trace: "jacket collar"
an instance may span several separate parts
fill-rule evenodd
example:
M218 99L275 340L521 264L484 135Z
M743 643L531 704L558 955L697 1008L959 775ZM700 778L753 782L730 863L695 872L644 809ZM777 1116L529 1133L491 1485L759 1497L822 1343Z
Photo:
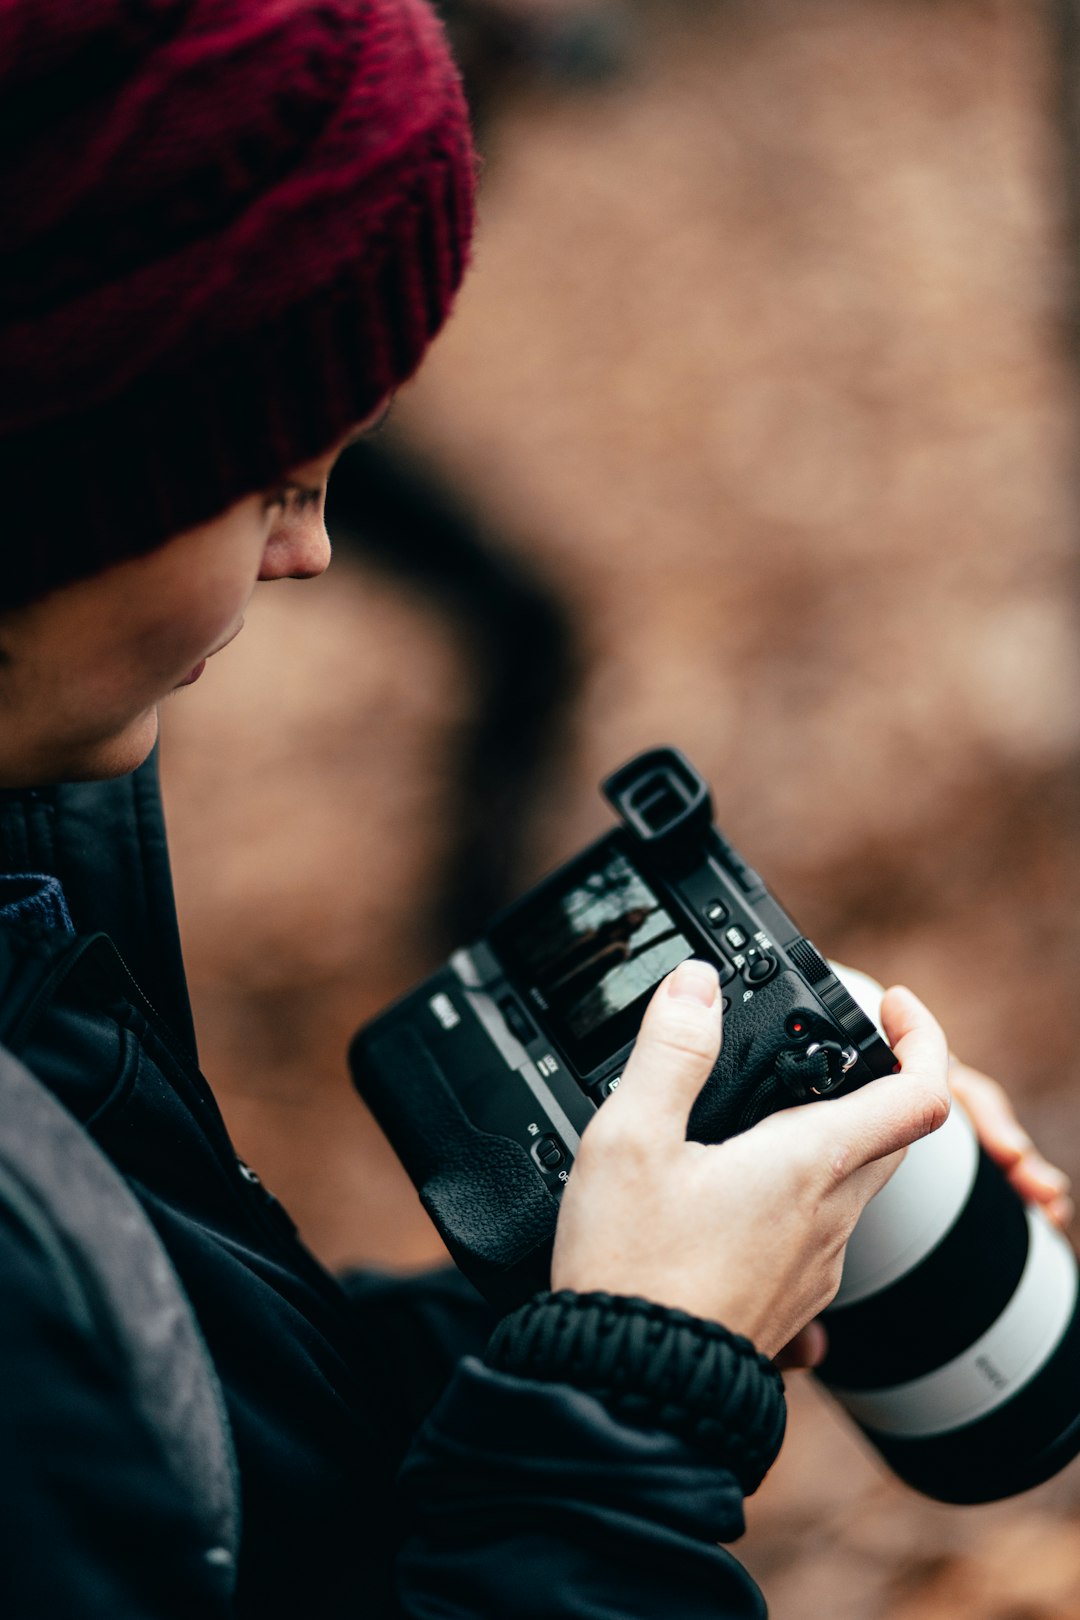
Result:
M180 947L155 751L137 771L111 781L67 784L0 793L0 874L46 873L59 879L77 933L107 932L139 984L173 1030L195 1053L195 1036Z

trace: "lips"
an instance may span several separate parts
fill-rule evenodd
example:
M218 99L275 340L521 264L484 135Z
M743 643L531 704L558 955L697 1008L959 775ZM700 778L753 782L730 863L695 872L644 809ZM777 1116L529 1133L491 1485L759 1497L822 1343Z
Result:
M183 679L178 682L173 690L178 690L192 684L200 678L206 666L208 660L234 641L244 626L245 621L242 617L239 623L222 642L210 650Z
M207 660L205 657L177 684L177 689L188 686L197 681L202 674L206 666Z

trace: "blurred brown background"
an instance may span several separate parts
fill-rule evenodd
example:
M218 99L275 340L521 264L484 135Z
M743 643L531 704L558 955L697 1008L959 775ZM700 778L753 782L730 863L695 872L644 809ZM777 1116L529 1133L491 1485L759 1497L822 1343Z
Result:
M329 577L260 593L241 639L166 715L164 763L181 911L204 1059L238 1141L331 1263L423 1264L439 1249L389 1151L349 1090L342 1055L353 1027L439 960L474 901L522 888L606 825L595 782L635 749L666 739L683 746L713 783L719 820L823 949L924 995L965 1057L1006 1079L1048 1151L1080 1178L1080 1097L1074 1028L1080 887L1076 848L1078 449L1072 7L1059 3L880 0L643 0L628 10L517 5L499 25L534 30L486 111L482 223L473 271L448 332L395 410L384 453L417 460L475 523L485 571L455 580L456 552L403 561L353 513ZM788 1445L751 1509L742 1555L764 1585L774 1620L1073 1619L1080 1616L1080 1466L1016 1502L967 1511L926 1504L885 1475L822 1396L794 1377ZM540 710L551 709L514 736L516 693ZM570 50L549 44L568 19L583 26Z

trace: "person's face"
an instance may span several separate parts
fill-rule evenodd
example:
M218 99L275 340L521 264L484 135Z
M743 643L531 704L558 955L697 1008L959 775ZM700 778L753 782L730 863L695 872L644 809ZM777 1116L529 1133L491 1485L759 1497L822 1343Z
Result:
M152 552L65 587L23 609L0 615L0 787L99 778L130 772L147 756L157 736L159 700L200 677L206 660L224 648L242 629L245 610L257 580L316 577L329 565L330 549L324 521L325 486L340 446L295 470L278 489L245 497L214 520L179 535Z

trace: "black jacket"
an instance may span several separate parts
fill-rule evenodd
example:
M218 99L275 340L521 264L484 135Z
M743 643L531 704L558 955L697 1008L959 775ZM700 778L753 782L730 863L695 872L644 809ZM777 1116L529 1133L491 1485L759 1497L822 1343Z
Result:
M73 1331L53 1268L0 1206L0 1610L7 1620L151 1620L237 1617L487 1620L748 1617L765 1613L759 1593L740 1566L717 1545L742 1533L742 1492L734 1474L668 1430L623 1422L598 1398L561 1382L516 1376L479 1360L491 1323L480 1299L450 1273L419 1283L331 1278L298 1241L288 1218L234 1152L210 1090L198 1070L177 934L154 761L127 779L7 795L0 803L0 874L48 873L61 880L75 934L30 920L0 924L0 1039L92 1134L146 1210L184 1286L222 1385L239 1468L242 1520L237 1594L230 1600L193 1563L191 1509L150 1453L110 1346Z

